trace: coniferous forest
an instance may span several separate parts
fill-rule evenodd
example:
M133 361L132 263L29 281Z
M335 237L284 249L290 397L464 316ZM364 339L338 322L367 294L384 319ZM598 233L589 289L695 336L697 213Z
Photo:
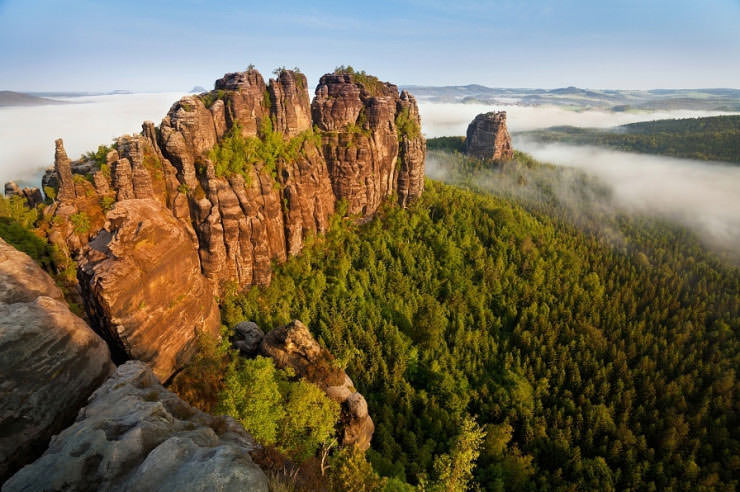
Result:
M523 154L499 169L463 157L432 152L431 159L446 159L456 170L446 175L459 187L428 180L422 199L407 211L388 205L373 222L362 225L336 219L329 235L315 240L301 255L278 267L271 286L226 296L222 312L229 327L244 319L255 320L267 330L299 317L338 358L368 401L377 428L368 457L378 474L413 483L444 483L445 465L464 454L460 447L480 439L471 482L486 490L733 490L738 484L740 453L736 368L740 366L740 272L731 263L710 253L690 231L652 219L594 212L577 216L547 190L564 175L558 170L535 162ZM494 191L481 186L481 173L528 188L538 176L541 194ZM593 189L586 202L606 193L584 177L579 186Z

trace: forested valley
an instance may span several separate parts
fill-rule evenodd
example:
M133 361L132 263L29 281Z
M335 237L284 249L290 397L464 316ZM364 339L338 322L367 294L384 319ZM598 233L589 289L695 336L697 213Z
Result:
M664 155L709 161L721 161L735 163L740 163L740 116L725 116L650 121L629 124L610 129L599 129L562 126L520 133L521 136L545 142L559 142L605 146L620 150Z

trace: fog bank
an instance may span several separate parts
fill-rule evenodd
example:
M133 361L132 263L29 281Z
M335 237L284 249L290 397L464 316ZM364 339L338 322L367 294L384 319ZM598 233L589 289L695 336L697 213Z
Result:
M515 141L515 147L530 154L538 160L562 166L574 167L598 178L610 188L615 204L624 211L662 217L689 227L697 232L710 244L727 250L740 249L740 166L652 155L631 153L589 146L579 146L557 143L539 143L527 140Z
M45 168L53 164L54 140L61 137L70 158L75 159L85 152L96 149L99 144L110 144L113 138L128 133L139 133L143 120L151 120L158 124L173 103L181 97L183 93L159 93L155 94L127 94L64 98L58 98L75 104L0 108L0 185L12 179L24 185L40 186L40 178Z
M511 132L524 131L563 125L582 127L604 128L643 121L662 119L706 117L733 113L714 111L679 110L669 111L612 112L597 110L574 111L554 106L518 106L448 103L435 103L420 101L419 106L422 119L422 130L427 138L446 136L464 135L468 125L477 114L493 111L507 111L507 126Z
M549 183L559 202L567 208L571 219L591 223L599 214L632 213L661 218L688 227L699 235L707 245L725 252L740 252L740 166L720 163L625 152L603 148L559 143L541 143L514 136L513 143L516 149L529 153L537 160L559 166L562 172L556 173L549 169L523 169L516 173L481 173L478 184L490 191L533 202L540 200L540 190L531 184L538 180ZM528 130L558 125L568 125L584 127L609 127L634 122L658 119L715 116L719 112L684 111L629 113L615 113L600 111L570 111L555 107L514 107L495 108L507 110L507 124L511 131ZM464 135L467 125L478 113L491 110L491 106L456 104L421 103L423 131L427 137L450 135ZM427 160L427 173L431 178L455 182L453 160L433 153L432 158ZM515 180L514 175L522 175L529 184L524 187ZM592 178L592 182L584 184L581 171Z

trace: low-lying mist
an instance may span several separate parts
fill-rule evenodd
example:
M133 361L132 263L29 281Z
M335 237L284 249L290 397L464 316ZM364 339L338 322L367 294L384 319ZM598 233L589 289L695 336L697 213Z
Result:
M183 94L177 93L159 93L155 94L133 94L64 98L58 98L72 103L63 105L0 108L0 186L10 180L26 185L40 186L40 178L45 168L53 164L54 139L62 137L70 159L75 159L85 152L96 149L99 144L110 144L112 139L126 133L141 132L141 122L148 119L158 123L170 107Z
M578 225L598 223L601 218L624 214L652 217L687 227L699 236L707 246L738 259L740 248L740 166L720 163L625 152L602 148L555 143L542 143L515 137L513 141L514 147L531 155L538 161L553 164L558 168L544 167L522 168L512 173L490 171L466 178L476 186L496 194L512 196L526 203L542 203L542 189L555 196L558 203L568 210L568 218ZM507 114L509 128L529 129L564 124L579 126L612 126L628 122L625 118L635 118L640 115L584 111L579 113L553 108L516 108ZM463 105L439 104L425 107L423 123L426 135L464 135L467 120L461 123L456 120L473 116L487 108L468 108ZM448 154L431 151L427 163L427 173L431 178L453 183L460 178L453 167L460 165ZM618 234L604 222L601 232L618 241ZM645 113L640 120L651 120L666 117L666 113ZM566 121L552 120L563 115ZM672 112L670 117L679 117L680 113ZM523 115L526 121L518 121L517 117Z
M511 132L526 131L564 125L582 127L605 128L643 121L662 119L706 117L733 113L714 111L681 110L663 111L613 112L598 110L570 110L555 106L517 106L450 103L433 103L421 101L419 106L423 124L423 132L427 138L445 136L464 135L468 125L477 114L493 111L507 111L507 126Z
M579 146L556 143L543 144L522 139L515 142L515 147L528 153L538 160L561 166L575 167L597 177L611 189L614 202L621 211L657 216L680 223L693 229L709 244L730 251L740 248L740 166L728 164L708 164L704 161L631 153L589 146Z

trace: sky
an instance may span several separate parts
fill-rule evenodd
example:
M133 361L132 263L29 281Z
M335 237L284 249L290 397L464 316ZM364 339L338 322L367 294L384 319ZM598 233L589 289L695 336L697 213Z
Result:
M286 1L124 0L114 1L0 0L0 90L33 91L184 91L198 85L208 88L225 72L243 70L252 62L266 77L277 66L300 67L312 83L339 64L349 64L401 85L457 85L477 83L494 87L527 87L550 88L569 86L622 89L740 87L740 0L561 0L506 0L500 1L468 0Z

